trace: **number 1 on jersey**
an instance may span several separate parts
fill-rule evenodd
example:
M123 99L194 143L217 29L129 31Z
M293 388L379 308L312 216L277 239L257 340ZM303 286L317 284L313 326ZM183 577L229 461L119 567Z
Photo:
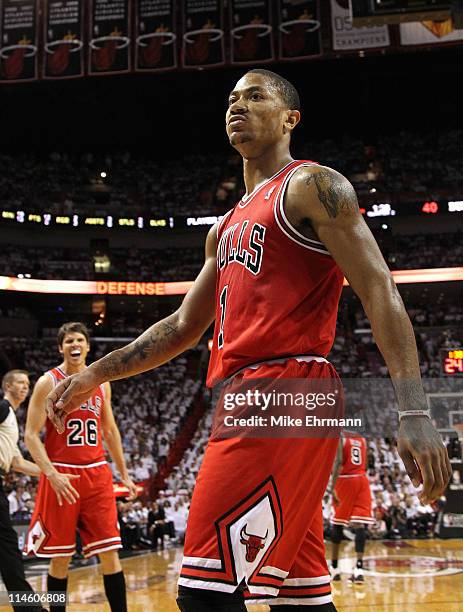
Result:
M224 324L226 312L226 304L228 288L228 285L225 285L222 290L220 296L219 300L221 312L220 321L220 325L218 337L218 347L219 349L223 348L224 342Z

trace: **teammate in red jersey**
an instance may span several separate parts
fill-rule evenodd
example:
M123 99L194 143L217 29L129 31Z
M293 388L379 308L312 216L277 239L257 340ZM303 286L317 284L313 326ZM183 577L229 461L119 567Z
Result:
M119 472L132 497L136 496L136 487L129 477L123 454L120 435L111 409L111 390L108 382L93 388L92 395L64 422L65 432L60 436L47 418L44 408L47 394L61 381L73 374L84 371L86 358L90 347L88 330L82 323L72 322L62 326L58 333L58 346L64 362L47 372L37 381L29 404L25 437L26 445L42 472L35 506L28 533L27 551L38 556L51 558L48 579L48 591L66 591L69 562L76 549L76 528L80 533L84 556L98 555L102 566L105 591L112 610L121 612L127 609L124 577L117 552L121 544L111 471L106 461L102 441L103 437ZM43 444L39 436L45 426L45 439ZM65 608L51 605L51 610L57 612Z
M246 380L257 377L326 379L336 380L336 371L326 360L335 332L336 311L344 274L362 301L392 377L403 416L400 426L399 451L415 484L423 477L423 499L435 499L444 489L450 475L450 465L442 441L425 412L426 407L412 326L380 251L360 212L353 188L345 178L332 169L310 162L293 160L290 153L290 137L300 118L298 93L289 82L270 70L251 70L238 81L230 95L225 127L231 144L242 156L247 195L207 235L205 265L178 310L146 331L132 343L100 359L84 371L60 383L49 396L48 415L60 432L65 418L104 381L127 377L154 368L196 344L212 322L216 321L208 380L210 385L224 378ZM244 597L270 604L272 610L333 610L323 544L321 502L336 452L337 439L255 439L245 437L210 441L197 480L188 521L178 603L183 612L235 612L245 610Z
M367 448L366 439L359 435L345 431L341 437L333 471L332 483L333 499L333 515L331 519L332 527L331 533L332 551L331 573L333 580L340 580L341 575L338 566L339 550L344 527L351 526L355 534L355 549L357 556L357 561L351 577L351 581L359 583L364 582L363 567L363 559L366 537L365 525L375 523L372 513L372 505L370 487L366 472L367 468Z

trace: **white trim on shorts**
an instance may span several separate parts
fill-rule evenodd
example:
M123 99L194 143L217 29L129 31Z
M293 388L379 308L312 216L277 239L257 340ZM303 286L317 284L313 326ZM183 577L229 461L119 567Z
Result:
M184 556L182 562L182 566L185 565L203 568L222 569L222 561L217 559L213 559L205 558Z
M215 582L210 582L205 580L197 579L191 579L180 577L178 580L178 585L193 588L210 590L228 593L234 593L236 590L238 585L234 584L226 584Z
M319 597L307 598L297 598L283 597L269 598L268 600L262 599L246 599L245 604L267 605L291 605L298 606L302 605L313 606L317 606L330 603L332 602L332 595L323 595Z
M105 539L93 542L90 543L84 546L83 546L82 550L84 551L89 548L95 546L112 542L120 542L121 540L120 536L116 536L114 537Z
M96 467L107 464L107 463L106 459L102 461L90 464L82 465L78 465L65 463L57 462L52 462L53 465L63 467L76 468L80 468L84 469Z
M322 586L330 583L331 579L330 575L324 575L316 577L294 578L289 578L285 579L283 583L281 588L287 587L291 587L298 586L296 587L308 586L308 587L316 585L317 586Z
M88 558L94 555L99 553L122 548L122 544L119 540L119 543L109 546L94 550L83 552L85 558Z
M289 572L272 566L264 566L259 572L259 574L265 574L270 576L274 576L276 578L282 578L282 579L286 578Z
M279 364L284 363L289 360L294 359L300 363L313 361L321 363L330 363L327 359L321 356L315 355L296 355L294 356L290 355L279 358L275 358L262 361L254 363L244 366L234 373L229 376L226 380L230 380L240 373L246 370L251 369L256 370L262 365L272 364L276 363Z
M66 557L72 557L76 551L76 549L72 550L72 551L64 553L49 553L47 554L43 553L39 553L32 550L30 550L28 554L32 554L37 557L42 558Z

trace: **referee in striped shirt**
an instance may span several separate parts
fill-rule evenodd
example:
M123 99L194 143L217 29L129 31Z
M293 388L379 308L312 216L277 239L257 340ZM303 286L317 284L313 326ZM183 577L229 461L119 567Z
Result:
M13 527L9 512L9 504L3 488L3 476L12 469L25 474L38 477L40 473L38 466L22 457L18 445L19 432L15 412L28 395L29 387L29 380L28 373L23 370L12 370L3 375L2 386L4 397L0 402L0 573L8 592L16 591L33 593L32 588L26 580L21 553L18 547L18 541L17 534ZM44 609L39 606L12 606L19 611L39 612Z

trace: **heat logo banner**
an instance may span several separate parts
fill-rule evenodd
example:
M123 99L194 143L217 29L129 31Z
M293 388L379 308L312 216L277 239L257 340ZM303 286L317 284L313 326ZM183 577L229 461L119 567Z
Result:
M141 72L167 70L177 68L176 26L174 17L175 13L175 0L136 0L135 37L135 70Z
M318 0L308 0L296 3L291 0L280 0L279 5L279 24L278 28L279 48L279 55L278 59L285 60L293 60L318 56L322 55L321 42L321 27Z
M184 68L205 67L219 66L224 64L225 59L224 46L224 28L223 3L219 0L186 0L183 4L183 30L182 53L182 63Z
M129 33L131 28L129 5L128 0L92 0L90 11L89 69L90 75L122 73L130 71L131 55L131 49Z
M83 10L82 3L77 0L59 1L48 0L44 6L44 32L43 36L44 46L42 72L44 79L69 78L79 77L83 75Z
M0 80L10 82L23 82L37 79L38 75L38 8L36 0L4 0L0 5Z
M270 62L274 59L273 32L271 2L268 0L230 0L230 36L231 58L232 64L249 64Z

